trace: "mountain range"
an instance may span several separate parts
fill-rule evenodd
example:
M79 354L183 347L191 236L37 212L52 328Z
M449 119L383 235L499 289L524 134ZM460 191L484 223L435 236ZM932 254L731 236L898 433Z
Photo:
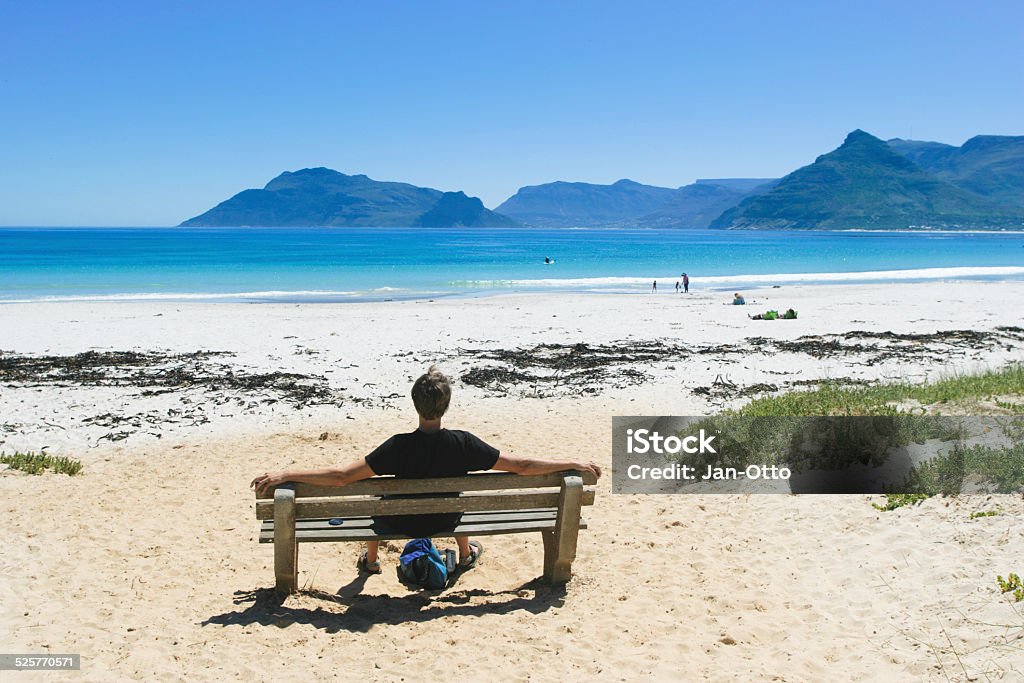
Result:
M218 227L241 226L276 227L355 227L362 226L385 227L517 227L520 223L485 208L480 199L457 192L445 192L404 183L375 181L364 175L348 175L322 167L282 173L261 189L244 190L202 214L183 222L182 227Z
M707 228L713 219L748 196L768 189L776 181L769 179L735 179L699 180L692 184L677 188L668 188L641 184L624 178L610 185L582 183L556 182L522 188L513 196L497 207L496 211L529 225L541 227L630 227Z
M888 229L939 228L953 229L1010 227L1022 225L1023 210L961 185L962 177L951 172L948 180L916 163L901 151L930 155L931 147L906 143L891 145L861 130L854 130L840 147L782 178L770 191L745 199L712 222L711 228L774 229Z
M181 225L186 226L292 226L517 227L522 225L551 228L588 227L763 229L999 229L1024 227L1024 136L975 136L959 147L933 142L896 139L884 141L858 129L848 135L841 146L780 179L704 179L678 188L658 187L623 179L608 185L562 181L523 187L491 212L477 198L403 183L375 181L363 175L347 175L323 167L283 173L261 189L246 190Z

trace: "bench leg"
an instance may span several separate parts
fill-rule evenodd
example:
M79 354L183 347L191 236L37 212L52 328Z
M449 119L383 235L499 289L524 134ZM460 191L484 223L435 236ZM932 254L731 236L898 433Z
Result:
M546 581L557 584L569 581L572 575L572 563L576 555L582 500L583 487L582 478L578 476L566 476L563 480L558 511L554 530L542 532L545 546L544 577Z
M295 531L295 496L294 487L278 487L275 491L274 518L274 545L275 587L277 591L286 594L290 594L298 591L297 578L297 562L298 548Z
M556 532L552 531L541 531L544 547L544 554L543 575L545 579L550 582L552 580L557 554Z
M275 540L275 588L279 593L289 594L297 592L298 588L297 581L297 565L298 545L293 541L290 548L288 543L278 544Z

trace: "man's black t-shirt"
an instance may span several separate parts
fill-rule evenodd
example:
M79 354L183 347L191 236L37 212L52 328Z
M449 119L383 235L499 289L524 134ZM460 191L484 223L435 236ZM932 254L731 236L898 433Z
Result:
M429 434L420 430L391 437L366 457L367 464L376 475L393 475L398 478L425 478L462 476L472 471L492 469L497 462L499 451L467 431L442 429ZM417 537L425 537L451 531L461 518L461 513L421 515L400 515L375 518L374 528L382 533L393 533Z

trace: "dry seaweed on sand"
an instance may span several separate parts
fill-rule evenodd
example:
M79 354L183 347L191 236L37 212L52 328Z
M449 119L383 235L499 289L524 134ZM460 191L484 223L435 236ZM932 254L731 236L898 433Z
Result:
M535 374L518 370L493 366L486 366L472 369L461 375L460 381L469 385L506 394L517 392L528 397L541 398L556 395L566 396L596 394L606 388L619 388L631 384L640 384L648 378L640 371L629 368L619 369L613 373L601 368L589 368L574 372L557 371L550 374Z
M998 347L1013 348L1024 341L1024 329L1018 327L1002 326L989 331L969 330L942 330L926 333L897 333L889 331L870 331L856 330L834 335L810 335L791 340L776 340L761 338L748 338L748 342L759 342L763 349L784 352L805 354L815 358L857 355L864 356L863 364L870 366L893 359L939 360L951 351L967 352L985 350Z
M744 397L779 391L778 385L766 383L757 383L745 386L741 386L718 374L710 386L699 386L692 389L691 393L713 400L720 399L730 399L736 397Z
M565 344L546 343L524 348L487 350L479 349L458 349L458 355L504 362L519 368L541 367L556 370L576 370L605 367L615 365L648 363L682 358L690 353L686 348L675 344L656 341L629 341L607 344L589 344L585 343Z
M339 405L343 403L341 392L330 387L324 377L285 372L246 372L211 359L234 355L228 352L202 351L180 354L156 352L114 351L106 352L90 351L68 356L44 356L22 355L6 352L0 353L0 385L27 387L46 385L96 387L124 387L141 389L144 396L194 389L210 392L224 392L258 396L264 403L282 400L298 408L316 404Z
M123 382L128 382L134 373L173 363L199 363L212 357L231 355L227 352L203 351L179 354L152 352L122 351L91 351L65 356L47 355L43 356L18 354L4 350L0 355L0 381L5 384L18 383L30 386L58 383L85 386L116 386Z
M656 341L645 341L606 345L576 344L542 344L518 349L458 349L459 356L506 363L505 367L492 364L472 368L459 377L464 384L504 393L519 392L526 396L574 395L595 394L599 391L643 383L649 376L635 366L676 359L688 354L687 350L679 346Z
M1018 348L1024 340L1024 328L1003 326L988 331L966 330L943 330L927 333L902 333L858 330L832 335L807 335L792 339L749 337L735 344L687 345L677 340L617 341L604 344L545 344L509 349L458 349L452 357L488 361L486 365L472 367L459 378L466 384L503 393L518 392L525 396L574 395L599 392L648 381L652 375L643 368L698 357L723 364L753 353L772 355L786 353L806 355L815 358L843 358L845 363L872 366L892 360L936 361L949 358L950 354L967 355L987 350ZM779 391L779 385L761 382L742 387L721 378L711 385L692 388L694 394L718 401ZM843 378L832 382L840 384L863 384L865 380ZM817 384L819 380L804 380L787 383L792 385Z

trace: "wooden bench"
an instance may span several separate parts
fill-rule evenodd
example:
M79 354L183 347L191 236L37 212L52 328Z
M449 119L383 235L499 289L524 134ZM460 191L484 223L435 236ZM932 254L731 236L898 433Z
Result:
M470 474L462 477L423 479L398 479L391 477L375 477L340 487L328 487L289 483L256 495L256 518L262 520L259 543L274 543L274 560L277 591L291 593L297 590L298 544L306 542L353 542L402 539L400 535L376 533L371 527L373 516L463 512L460 524L450 533L471 536L540 532L544 542L544 578L551 583L562 583L571 579L571 566L576 554L578 530L587 526L581 517L581 506L594 504L596 478L590 473L567 471L531 476L491 472ZM450 494L444 497L391 498L415 494Z

